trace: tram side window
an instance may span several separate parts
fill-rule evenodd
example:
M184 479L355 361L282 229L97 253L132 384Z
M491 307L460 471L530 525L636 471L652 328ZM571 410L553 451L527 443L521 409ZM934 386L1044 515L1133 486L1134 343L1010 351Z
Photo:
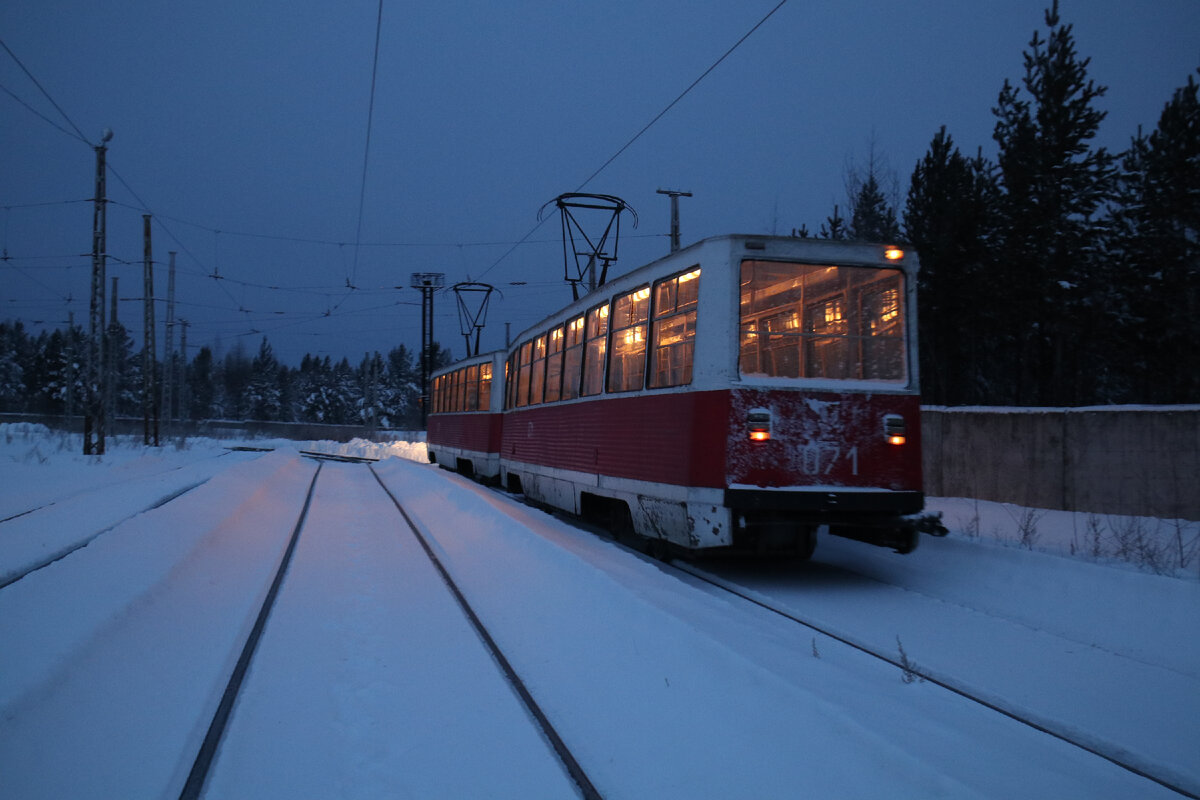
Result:
M462 411L477 411L479 407L479 369L478 365L473 365L465 368L464 373L465 400Z
M550 330L547 346L547 355L544 399L546 403L557 402L561 397L564 329L562 325Z
M542 403L544 398L545 378L545 367L547 347L547 336L543 334L534 340L533 345L530 406Z
M516 405L516 381L518 353L514 352L506 361L505 366L505 408L514 408Z
M573 399L579 396L580 384L582 371L585 324L585 317L581 316L568 322L565 327L565 337L561 400L568 400Z
M901 381L907 380L905 329L903 310L903 274L897 269L751 261L743 261L741 271L739 368L742 375L788 378Z
M650 293L650 287L642 288L618 297L613 301L612 322L612 350L610 358L607 388L609 392L619 392L643 389L645 377L646 340Z
M650 388L659 388L691 384L694 356L694 342L697 314L698 287L700 272L698 268L690 272L660 281L655 288L650 377Z
M529 341L520 346L518 355L517 392L514 404L518 407L528 406L532 370L531 361L533 342Z
M605 357L607 342L609 308L606 304L589 310L586 325L586 338L581 395L585 396L599 394L604 388L604 379Z
M491 397L492 375L493 367L491 363L484 363L479 366L478 410L486 411L491 409Z
M442 397L442 383L443 377L439 376L433 380L432 391L432 396L430 408L433 413L438 413L442 411L441 405Z

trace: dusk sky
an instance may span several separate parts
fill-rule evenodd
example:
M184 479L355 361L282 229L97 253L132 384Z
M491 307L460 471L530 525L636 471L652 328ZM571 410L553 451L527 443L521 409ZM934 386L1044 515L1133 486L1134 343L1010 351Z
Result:
M895 178L900 206L913 168L942 124L965 153L995 156L992 109L1005 78L1019 84L1031 33L1043 30L1047 0L814 1L780 0L583 2L448 0L383 4L369 149L368 130L379 1L215 0L204 2L5 0L0 18L0 320L21 320L32 330L88 323L94 155L103 128L115 132L108 149L108 275L119 277L119 316L140 345L142 334L142 213L152 213L156 297L166 298L168 251L177 251L176 317L190 320L189 346L255 352L265 334L283 362L296 366L305 352L357 361L368 351L420 345L420 294L408 286L411 272L445 272L446 285L474 279L497 286L484 335L484 349L503 346L506 321L514 335L569 301L557 217L538 227L538 209L564 191L618 195L638 212L638 227L623 219L617 274L666 254L669 205L657 188L691 191L681 202L683 243L725 233L787 233L804 224L815 233L836 202L844 206L847 167L864 166L871 151ZM1095 82L1108 87L1099 144L1120 152L1140 125L1151 131L1172 92L1200 67L1200 1L1063 0L1059 9ZM436 296L435 337L460 357L464 354L453 295ZM598 175L602 166L765 17L761 26ZM164 305L157 308L161 357Z

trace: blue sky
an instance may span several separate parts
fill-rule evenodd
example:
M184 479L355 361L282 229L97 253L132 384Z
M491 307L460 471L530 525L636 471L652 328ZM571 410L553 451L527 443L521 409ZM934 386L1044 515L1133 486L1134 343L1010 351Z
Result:
M92 144L109 127L109 275L119 277L119 317L141 341L142 213L152 211L156 296L165 297L167 252L177 250L176 316L190 321L189 345L256 350L263 334L288 364L309 352L340 358L419 342L420 296L407 285L412 272L444 272L447 281L484 280L504 292L492 304L483 346L502 346L506 321L516 333L568 301L556 221L536 228L538 208L560 193L581 190L622 196L639 214L640 226L622 225L619 273L667 252L668 203L656 188L692 191L681 203L683 242L725 233L786 233L805 223L814 232L836 203L844 203L847 165L864 164L871 150L895 173L902 196L911 171L942 124L965 152L993 154L991 110L1005 77L1019 82L1029 36L1043 25L1044 2L952 2L948 0L787 2L661 119L585 186L584 182L779 2L488 2L383 3L370 149L362 182L379 0L170 3L10 0L0 7L0 38ZM20 319L33 329L87 320L94 154L7 52L0 55L0 319ZM1192 0L1066 2L1060 8L1095 81L1108 87L1100 145L1123 150L1139 125L1152 130L1167 99L1200 64L1200 4ZM463 355L453 297L437 296L436 337Z

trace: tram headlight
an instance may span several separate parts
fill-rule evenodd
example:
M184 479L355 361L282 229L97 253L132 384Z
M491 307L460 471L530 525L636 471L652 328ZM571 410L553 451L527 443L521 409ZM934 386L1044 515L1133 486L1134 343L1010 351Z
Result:
M771 440L771 412L767 409L751 409L747 415L748 439L753 442L765 442Z
M883 419L884 436L886 441L890 444L895 445L901 445L905 444L907 440L906 423L902 416L895 414L886 414Z
M903 259L905 254L903 249L896 247L889 247L884 250L884 257L888 260L895 261Z

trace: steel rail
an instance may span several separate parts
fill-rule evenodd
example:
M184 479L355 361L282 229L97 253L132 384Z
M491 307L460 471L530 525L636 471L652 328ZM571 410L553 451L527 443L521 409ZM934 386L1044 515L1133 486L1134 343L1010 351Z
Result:
M735 585L709 575L673 559L663 564L668 566L761 608L903 670L905 674L937 686L1039 732L1085 751L1135 775L1148 780L1191 800L1200 800L1199 795L1167 779L1155 775L1097 746L1083 741L1067 732L1056 730L1046 724L1022 715L1020 712L974 694L971 689L944 677L937 677L905 658L899 658L871 645L860 642L786 609L777 607L741 590Z
M252 628L228 682L180 795L180 800L196 800L200 797L234 706L291 560L301 531L305 523L315 491L315 487L323 464L319 462L313 475L300 513L279 566Z
M469 603L422 533L399 501L372 466L368 465L374 477L401 515L435 568L529 712L533 717L568 773L578 786L585 800L602 800L601 795L535 700L524 683Z

